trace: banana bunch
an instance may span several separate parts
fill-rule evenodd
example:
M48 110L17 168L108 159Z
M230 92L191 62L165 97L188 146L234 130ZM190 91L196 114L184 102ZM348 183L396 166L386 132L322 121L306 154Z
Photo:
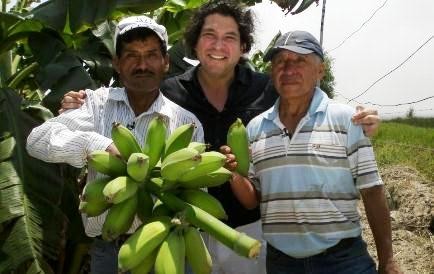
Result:
M210 255L198 229L206 231L244 256L252 257L257 253L256 240L246 241L249 246L238 243L243 238L237 232L220 221L227 218L226 212L218 200L206 192L204 188L221 185L233 175L225 168L226 156L216 151L206 151L207 144L192 141L195 127L194 123L182 125L169 133L163 117L159 115L150 121L142 147L131 131L120 123L113 123L112 134L113 143L120 152L120 156L115 156L105 151L94 151L88 157L88 166L107 176L88 182L80 196L79 210L91 217L107 212L102 229L102 238L110 242L128 231L136 216L143 223L127 240L120 248L118 256L119 270L134 273L147 273L153 269L156 274L175 273L184 273L186 261L195 273L211 273L212 263ZM236 133L234 138L240 134Z

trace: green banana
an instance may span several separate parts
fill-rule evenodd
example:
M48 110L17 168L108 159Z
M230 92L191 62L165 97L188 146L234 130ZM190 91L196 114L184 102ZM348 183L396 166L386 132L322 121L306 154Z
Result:
M188 146L186 147L195 149L200 153L201 153L205 152L208 147L208 145L204 143L198 142L193 142L195 141L191 142L190 142Z
M84 213L89 217L97 216L103 213L106 209L110 207L110 204L106 200L103 194L103 190L105 186L111 179L107 177L99 178L87 183L84 188L80 196L80 200L79 209L82 213Z
M139 218L143 223L147 222L152 215L152 211L154 206L154 202L152 197L149 192L145 189L144 185L140 185L138 188L137 192L138 200L137 212L136 213Z
M90 202L84 201L80 201L79 206L79 211L86 214L88 217L92 217L97 216L101 214L109 208L112 205L106 202L107 201L101 202L94 201Z
M183 190L178 196L183 200L191 204L200 208L215 217L219 219L227 219L227 216L223 207L219 201L214 197L208 193L199 189L189 189L187 190Z
M87 158L89 166L96 170L96 171L106 175L114 177L124 175L126 174L126 164L123 160L116 156L109 153L109 152L101 150L97 150L90 153Z
M162 243L158 251L157 256L155 260L155 274L183 274L185 270L185 244L183 236L181 230L176 229L172 231Z
M149 169L153 169L159 161L161 156L164 151L167 129L166 125L165 125L163 116L159 115L152 119L147 129L146 137L145 137L143 149L143 153L149 156Z
M240 255L245 257L252 258L257 257L260 251L261 243L245 234L241 233L222 222L210 214L200 208L183 201L172 193L168 192L155 192L158 198L172 210L177 211L183 211L183 218L189 223L205 231L220 242L233 250ZM157 190L159 186L150 180L148 188Z
M220 168L210 173L209 173L191 180L189 181L180 182L179 184L184 188L192 189L210 187L218 186L226 182L231 178L232 174L232 172L223 167Z
M102 238L107 241L111 241L115 239L124 233L128 231L132 224L133 223L137 208L137 195L135 195L120 203L112 205L112 206L109 210L104 222L102 230Z
M117 204L120 203L136 194L138 187L138 183L134 181L134 180L127 176L120 176L107 183L103 190L103 194L106 198L109 203Z
M176 151L167 156L162 163L161 168L161 174L163 178L169 181L175 182L181 176L186 172L194 167L199 164L201 157L197 150L190 148L183 148Z
M187 261L191 267L193 273L198 274L210 274L212 270L212 259L199 231L194 227L190 226L184 229L185 251Z
M156 217L163 216L173 216L174 214L167 206L158 199L157 199L152 210L152 216Z
M188 123L190 124L185 124L180 126L173 131L169 136L165 142L164 156L163 154L162 159L163 160L172 153L188 146L191 141L195 127L195 123Z
M182 185L182 182L187 182L207 174L216 170L224 166L226 161L226 157L224 154L214 151L207 152L201 153L201 160L199 164L192 169L186 172L181 176L179 178L180 185Z
M118 266L121 271L124 271L132 269L136 267L159 246L169 233L170 229L172 225L170 217L162 218L160 217L158 220L145 224L136 230L126 241L121 247L118 254Z
M236 171L243 176L247 176L249 168L250 163L249 144L247 132L240 118L238 118L230 127L227 134L227 143L231 149L236 158L237 164Z
M107 177L102 177L104 178L98 178L92 181L86 183L85 187L84 187L81 195L80 198L81 201L90 202L106 202L105 198L103 194L103 190L107 183L111 181L111 178Z
M129 158L132 153L142 152L141 148L132 132L127 128L120 123L114 122L112 125L111 136L114 143L116 147L119 151L122 157L126 160Z
M149 167L149 157L146 155L142 153L132 153L128 159L127 164L127 172L129 176L133 179L138 182L144 182L148 173Z
M138 265L130 270L130 273L133 274L148 274L152 269L154 265L155 261L158 251L158 246L156 249L152 251L150 255L146 256Z

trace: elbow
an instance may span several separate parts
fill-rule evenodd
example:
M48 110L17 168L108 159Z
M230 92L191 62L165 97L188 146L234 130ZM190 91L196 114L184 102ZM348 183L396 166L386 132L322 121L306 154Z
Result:
M34 150L36 141L34 137L33 135L32 137L33 130L27 138L26 143L26 150L30 156L35 157L35 152Z

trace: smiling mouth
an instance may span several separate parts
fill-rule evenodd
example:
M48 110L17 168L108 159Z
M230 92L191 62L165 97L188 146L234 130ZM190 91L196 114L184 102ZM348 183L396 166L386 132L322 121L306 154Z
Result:
M210 54L209 57L213 58L211 59L222 60L227 58L224 56L214 55Z

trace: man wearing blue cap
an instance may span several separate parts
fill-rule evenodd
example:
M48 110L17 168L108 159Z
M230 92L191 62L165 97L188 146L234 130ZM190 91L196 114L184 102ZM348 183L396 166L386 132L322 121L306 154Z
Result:
M371 143L364 135L362 128L351 123L351 117L354 113L354 108L331 101L316 84L324 76L323 51L317 40L309 32L293 31L282 35L264 57L264 61L272 61L271 78L280 97L273 107L253 119L247 127L253 164L248 179L235 172L231 184L234 193L246 208L253 208L260 204L263 234L267 244L266 273L278 274L283 273L377 273L375 263L368 253L366 244L361 237L361 228L357 205L360 195L363 200L368 219L376 244L379 264L378 273L401 273L393 258L390 219L382 181L379 175ZM233 161L227 165L233 170L236 165L236 160L229 147L221 148Z

